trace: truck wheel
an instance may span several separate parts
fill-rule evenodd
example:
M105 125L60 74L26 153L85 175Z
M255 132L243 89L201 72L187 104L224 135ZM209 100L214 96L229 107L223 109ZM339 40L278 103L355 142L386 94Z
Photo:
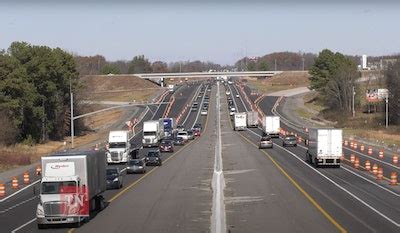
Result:
M315 158L314 163L315 167L318 168L319 166L318 160L316 159Z
M44 224L37 224L38 229L46 229L46 225Z

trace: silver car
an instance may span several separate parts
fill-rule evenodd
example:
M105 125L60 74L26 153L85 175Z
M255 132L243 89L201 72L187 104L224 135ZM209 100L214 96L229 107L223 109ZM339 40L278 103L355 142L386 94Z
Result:
M267 136L265 136L261 138L260 141L259 145L259 149L268 148L273 148L273 143L271 139L271 137Z
M145 162L141 159L133 159L135 160L131 160L128 162L126 170L128 174L137 173L145 173L146 171L146 166Z

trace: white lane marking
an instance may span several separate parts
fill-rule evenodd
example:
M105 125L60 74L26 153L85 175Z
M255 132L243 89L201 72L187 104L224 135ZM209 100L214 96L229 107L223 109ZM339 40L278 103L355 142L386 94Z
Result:
M347 168L343 167L343 166L342 164L342 169L343 169L362 179L382 189L398 197L400 197L400 194L396 193L391 190L386 188L386 187L380 185L362 176Z
M237 94L239 95L239 99L240 99L247 113L249 111L247 107L242 98L242 97L239 92L236 86L233 84L234 89L235 89Z
M4 198L0 200L0 204L1 203L16 195L32 186L38 183L39 181L40 183L40 179L34 182L29 185L28 185L21 189L16 192L15 192Z
M195 121L194 121L192 126L190 127L193 128L194 126L197 122L201 112L201 109L200 112L198 108L198 111ZM201 101L200 107L202 108L204 102L205 96L206 91L205 93L204 91L203 97ZM207 85L205 89L206 90L208 89L209 85Z
M187 120L191 114L191 112L192 104L195 98L197 98L197 96L202 85L199 85L199 86L196 91L194 95L193 96L192 100L188 103L190 103L189 109L188 112L189 110L188 114L187 114L185 119L182 123L182 125L186 125L185 124Z
M213 196L213 200L211 220L211 233L226 233L226 219L224 197L224 190L225 184L223 170L222 157L221 144L222 146L221 139L220 116L220 96L219 83L217 83L217 102L216 107L217 117L216 121L217 125L217 142L215 146L215 153L214 170L212 180Z
M11 231L11 233L14 233L20 230L26 226L30 224L35 221L36 221L36 218L34 218L29 221L18 227Z
M343 191L364 205L391 223L397 227L400 227L400 223L398 223L384 214L373 207L346 189L316 169L292 152L276 144L273 146L276 146L281 149L285 151L297 159L302 163L310 168L321 176L327 180L335 186ZM260 137L260 136L251 130L247 130L250 132Z
M0 211L0 214L3 214L19 206L28 202L37 198L37 196L34 196L21 202L5 209Z

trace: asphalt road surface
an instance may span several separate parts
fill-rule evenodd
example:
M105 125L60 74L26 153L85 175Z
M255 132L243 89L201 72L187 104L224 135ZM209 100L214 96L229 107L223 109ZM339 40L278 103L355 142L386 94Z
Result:
M124 188L117 190L108 190L103 194L108 203L107 207L99 213L93 213L90 221L77 228L66 226L44 230L48 232L64 232L68 231L87 232L232 232L400 232L400 191L398 187L379 182L365 172L353 168L347 164L343 164L341 168L316 168L304 161L306 149L304 144L291 148L281 147L281 139L274 139L274 148L258 150L258 141L263 132L258 128L252 128L242 131L233 131L225 91L229 89L238 112L250 111L251 107L234 85L220 86L213 85L210 95L210 104L207 116L201 116L199 111L191 111L187 109L195 100L201 106L204 101L204 95L199 91L205 83L181 87L173 93L166 94L165 101L175 98L168 116L177 117L182 114L180 123L189 129L196 121L204 125L201 136L181 147L176 147L174 153L162 153L163 166L149 168L146 174L124 175ZM1 206L2 210L0 220L1 232L36 232L35 212L37 199L31 190L27 190ZM278 97L266 97L258 104L265 114L271 115ZM142 120L155 119L165 116L168 106L163 105L152 108ZM140 133L132 139L132 143L140 145L141 138ZM304 133L294 128L290 129L300 134ZM283 122L282 127L292 127ZM245 92L249 94L250 90L245 87ZM254 101L256 97L251 95L250 99ZM147 151L142 149L141 156ZM125 165L118 165L123 169Z

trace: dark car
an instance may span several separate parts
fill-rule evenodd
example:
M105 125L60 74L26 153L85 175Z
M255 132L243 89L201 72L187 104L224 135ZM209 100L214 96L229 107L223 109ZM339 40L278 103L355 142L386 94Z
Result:
M160 143L160 147L159 147L161 152L173 152L174 150L173 146L173 142L170 140L164 140Z
M195 123L192 129L194 130L195 129L202 130L202 126L201 123Z
M107 190L108 189L117 189L122 188L123 184L123 181L122 174L119 169L119 168L114 167L112 168L107 168L106 173Z
M185 130L185 127L182 125L177 125L176 129L177 129L178 131Z
M292 135L288 135L284 137L283 140L282 144L284 147L287 146L292 146L296 147L297 145L297 140L296 136Z
M132 159L134 160L130 160L127 164L127 166L126 170L128 174L135 173L145 173L146 171L146 166L145 162L141 159Z
M160 155L161 155L159 150L150 150L146 156L145 159L146 166L160 166L162 165L162 161Z
M177 138L174 138L173 144L176 145L184 145L185 144L185 140L184 139L180 137L175 137Z
M263 136L265 137L261 137L259 144L259 149L268 148L273 148L273 143L271 137L267 136Z
M187 132L188 136L188 140L193 140L195 137L193 130L188 130Z

